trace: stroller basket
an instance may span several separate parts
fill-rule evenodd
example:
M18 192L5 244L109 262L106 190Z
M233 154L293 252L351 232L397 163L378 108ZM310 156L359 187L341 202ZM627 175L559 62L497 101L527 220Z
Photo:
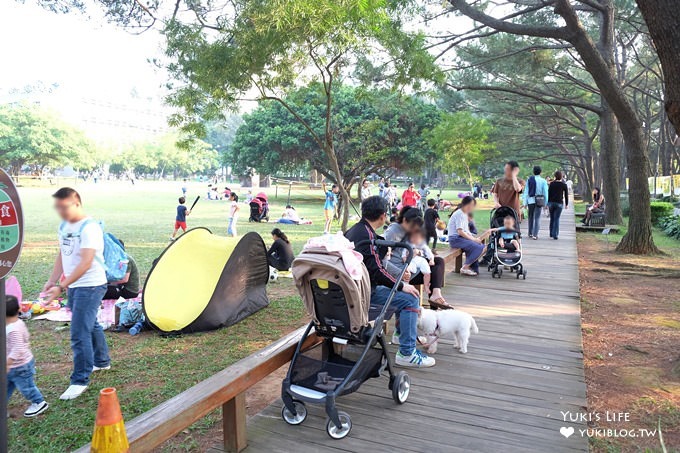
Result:
M364 349L346 345L330 344L325 341L302 353L299 357L291 374L291 384L318 391L325 394L330 391L334 391L337 386L345 379L353 368L358 366L351 381L349 381L340 395L348 394L357 390L363 382L372 377L379 377L383 358L383 350L371 348L364 360L358 363L356 362Z

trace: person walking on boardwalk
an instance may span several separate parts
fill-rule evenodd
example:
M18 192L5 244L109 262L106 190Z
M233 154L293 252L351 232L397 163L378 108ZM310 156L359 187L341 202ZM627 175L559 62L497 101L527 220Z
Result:
M496 181L492 189L492 193L494 200L494 207L498 208L502 206L508 206L512 208L519 214L520 212L520 195L523 191L525 186L525 180L518 178L519 170L519 164L515 161L508 161L504 167L504 176Z
M567 184L562 180L563 176L561 171L556 171L554 175L556 179L550 183L548 194L548 207L550 214L550 237L557 240L559 236L559 226L561 214L563 209L568 207L569 199L569 190Z
M548 189L548 184L546 180L540 176L542 171L541 166L534 166L533 171L533 175L528 179L526 191L524 191L523 204L528 207L528 236L534 240L538 239L541 211L547 205Z

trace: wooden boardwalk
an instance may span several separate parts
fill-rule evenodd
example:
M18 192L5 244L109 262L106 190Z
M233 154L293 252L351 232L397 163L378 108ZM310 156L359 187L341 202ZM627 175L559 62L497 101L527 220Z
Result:
M437 367L424 370L408 370L412 380L411 394L406 404L398 406L392 401L386 378L368 380L358 392L340 399L337 406L351 415L353 427L348 437L342 440L331 440L325 432L325 414L321 408L308 405L309 416L301 426L288 426L280 417L281 404L279 400L248 421L248 452L508 452L559 452L588 451L588 441L578 433L585 425L563 421L562 411L585 412L586 401L581 342L577 257L573 214L569 211L562 217L562 232L558 241L547 238L547 219L543 219L543 233L538 241L524 239L524 262L528 273L527 280L517 280L506 271L501 280L495 279L484 269L478 279L447 273L446 297L457 307L474 315L481 333L473 335L466 355L455 352L449 343L442 342L436 355ZM567 439L560 434L560 427L574 427L576 432Z

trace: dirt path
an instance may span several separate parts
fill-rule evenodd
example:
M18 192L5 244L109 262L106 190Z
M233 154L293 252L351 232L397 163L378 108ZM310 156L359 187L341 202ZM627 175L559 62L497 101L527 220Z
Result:
M660 419L664 440L668 451L680 452L680 256L646 257L619 255L607 250L607 243L591 235L579 235L578 240L584 352L589 412L602 414L615 412L629 414L629 422L619 422L603 420L590 422L591 427L618 429L656 429ZM654 438L636 431L637 438L607 436L597 437L591 441L592 450L598 452L661 451L658 433Z

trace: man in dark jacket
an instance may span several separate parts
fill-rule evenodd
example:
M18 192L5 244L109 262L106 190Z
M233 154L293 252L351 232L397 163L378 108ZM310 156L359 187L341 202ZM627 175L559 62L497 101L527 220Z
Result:
M393 337L393 341L398 338L400 346L395 362L398 366L409 367L430 367L435 365L435 360L416 349L417 335L417 323L420 307L418 290L414 286L404 282L399 282L398 290L390 305L397 310L397 334ZM397 284L396 280L383 266L383 260L387 251L384 247L376 247L369 244L356 246L356 251L362 254L364 263L370 276L372 290L371 305L381 305L385 304L392 288ZM346 232L345 236L356 245L367 240L384 239L375 232L382 228L386 220L386 207L383 199L377 196L372 196L362 202L362 219Z

